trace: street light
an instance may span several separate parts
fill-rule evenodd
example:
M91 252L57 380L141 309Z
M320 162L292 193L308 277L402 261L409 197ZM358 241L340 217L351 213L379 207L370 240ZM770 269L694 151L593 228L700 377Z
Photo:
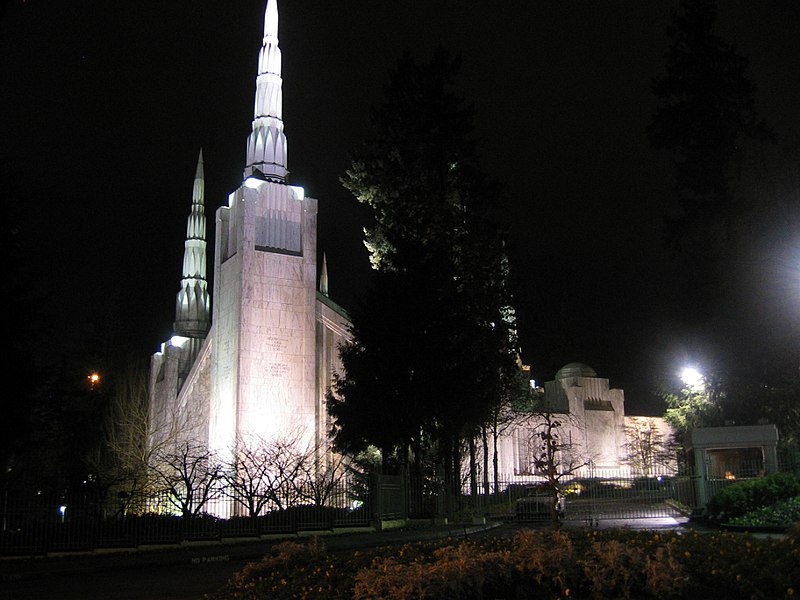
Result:
M91 390L93 390L97 387L100 382L101 378L100 374L96 372L91 372L87 377Z
M680 377L685 386L692 391L702 391L704 388L704 379L702 373L693 367L685 367L681 372Z

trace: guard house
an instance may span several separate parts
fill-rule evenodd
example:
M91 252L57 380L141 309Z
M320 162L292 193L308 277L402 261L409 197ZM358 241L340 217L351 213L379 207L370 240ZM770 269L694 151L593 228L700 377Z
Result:
M776 425L758 425L754 426L738 426L697 428L691 431L689 453L695 469L698 507L705 507L710 498L708 481L717 480L730 480L742 478L753 478L778 471L777 451L778 431Z

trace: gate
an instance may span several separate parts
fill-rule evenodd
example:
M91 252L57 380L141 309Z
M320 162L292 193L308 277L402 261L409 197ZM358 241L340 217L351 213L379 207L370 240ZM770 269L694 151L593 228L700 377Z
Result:
M596 471L586 478L577 478L564 485L566 505L566 518L570 520L585 520L591 522L607 519L632 519L678 517L683 515L687 507L691 505L692 481L687 477L677 477L666 474L650 474L645 477L623 477Z

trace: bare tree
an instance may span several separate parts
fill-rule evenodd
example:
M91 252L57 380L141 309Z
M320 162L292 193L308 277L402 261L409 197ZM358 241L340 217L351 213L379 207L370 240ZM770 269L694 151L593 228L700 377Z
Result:
M673 455L669 450L668 444L655 419L643 417L626 418L624 429L626 440L625 446L626 454L621 461L629 465L644 477L650 477L654 472L667 466L674 461Z
M266 472L268 487L273 501L277 509L281 510L300 503L302 498L300 488L305 464L312 459L311 451L299 445L298 441L301 437L294 435L290 435L271 440L266 447L266 458L271 466Z
M223 494L231 498L251 517L255 517L267 510L275 509L282 510L298 503L304 498L303 488L310 465L313 465L313 453L301 445L301 435L289 434L282 437L266 440L260 438L240 439L234 457L234 463L228 465L224 476L225 484Z
M531 428L530 445L532 452L532 464L536 473L544 477L550 496L550 514L553 526L557 528L560 524L558 507L564 492L564 483L580 470L591 462L585 451L578 450L563 434L565 425L572 428L580 426L568 413L556 413L544 398L538 398L535 403L535 409L528 417L528 423Z
M481 426L479 434L481 438L483 466L483 482L484 493L489 494L489 458L491 454L491 471L494 481L494 493L499 494L499 455L498 446L500 438L508 432L523 424L529 419L531 403L538 397L540 388L531 389L530 369L521 363L518 357L516 370L504 377L499 402L491 408L486 422Z
M256 444L240 441L234 454L234 464L228 464L223 476L225 483L222 493L243 508L247 516L254 518L262 513L273 499L273 494L271 489L269 471L272 467L269 461L269 453L263 443Z
M483 483L484 493L489 493L488 475L489 471L488 463L490 453L492 463L491 470L494 480L494 494L499 493L499 459L498 444L500 437L527 419L528 415L523 413L513 406L513 402L509 399L493 408L488 422L481 428L481 435L483 451L484 479ZM491 452L489 447L491 442Z
M101 440L90 452L85 460L98 486L103 488L106 495L117 499L116 514L123 514L132 509L143 510L148 478L148 394L146 374L140 365L132 365L116 382L115 390L109 399L103 417Z
M223 468L213 452L205 445L189 441L183 441L170 448L162 448L151 458L150 471L156 492L169 504L178 509L183 517L193 517L202 513L210 501L219 497L222 490Z
M338 486L344 478L345 472L342 455L326 452L322 458L315 461L305 461L302 465L302 483L300 487L301 495L304 500L312 502L316 506L328 505Z
M86 458L87 463L108 497L116 500L116 514L147 511L158 489L152 468L160 457L173 453L182 440L188 440L201 420L200 408L196 404L171 402L157 408L152 406L149 397L147 369L140 364L133 364L117 381L103 416L102 439ZM195 440L191 440L192 445L199 444Z

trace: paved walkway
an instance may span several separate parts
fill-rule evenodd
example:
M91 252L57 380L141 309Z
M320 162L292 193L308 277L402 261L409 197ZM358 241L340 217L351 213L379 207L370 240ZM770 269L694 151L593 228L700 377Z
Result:
M689 521L688 517L668 517L635 518L605 519L591 521L583 520L566 520L563 525L567 528L576 528L595 527L601 529L618 529L622 528L633 529L644 529L648 530L669 528L682 530L687 529L689 525Z

